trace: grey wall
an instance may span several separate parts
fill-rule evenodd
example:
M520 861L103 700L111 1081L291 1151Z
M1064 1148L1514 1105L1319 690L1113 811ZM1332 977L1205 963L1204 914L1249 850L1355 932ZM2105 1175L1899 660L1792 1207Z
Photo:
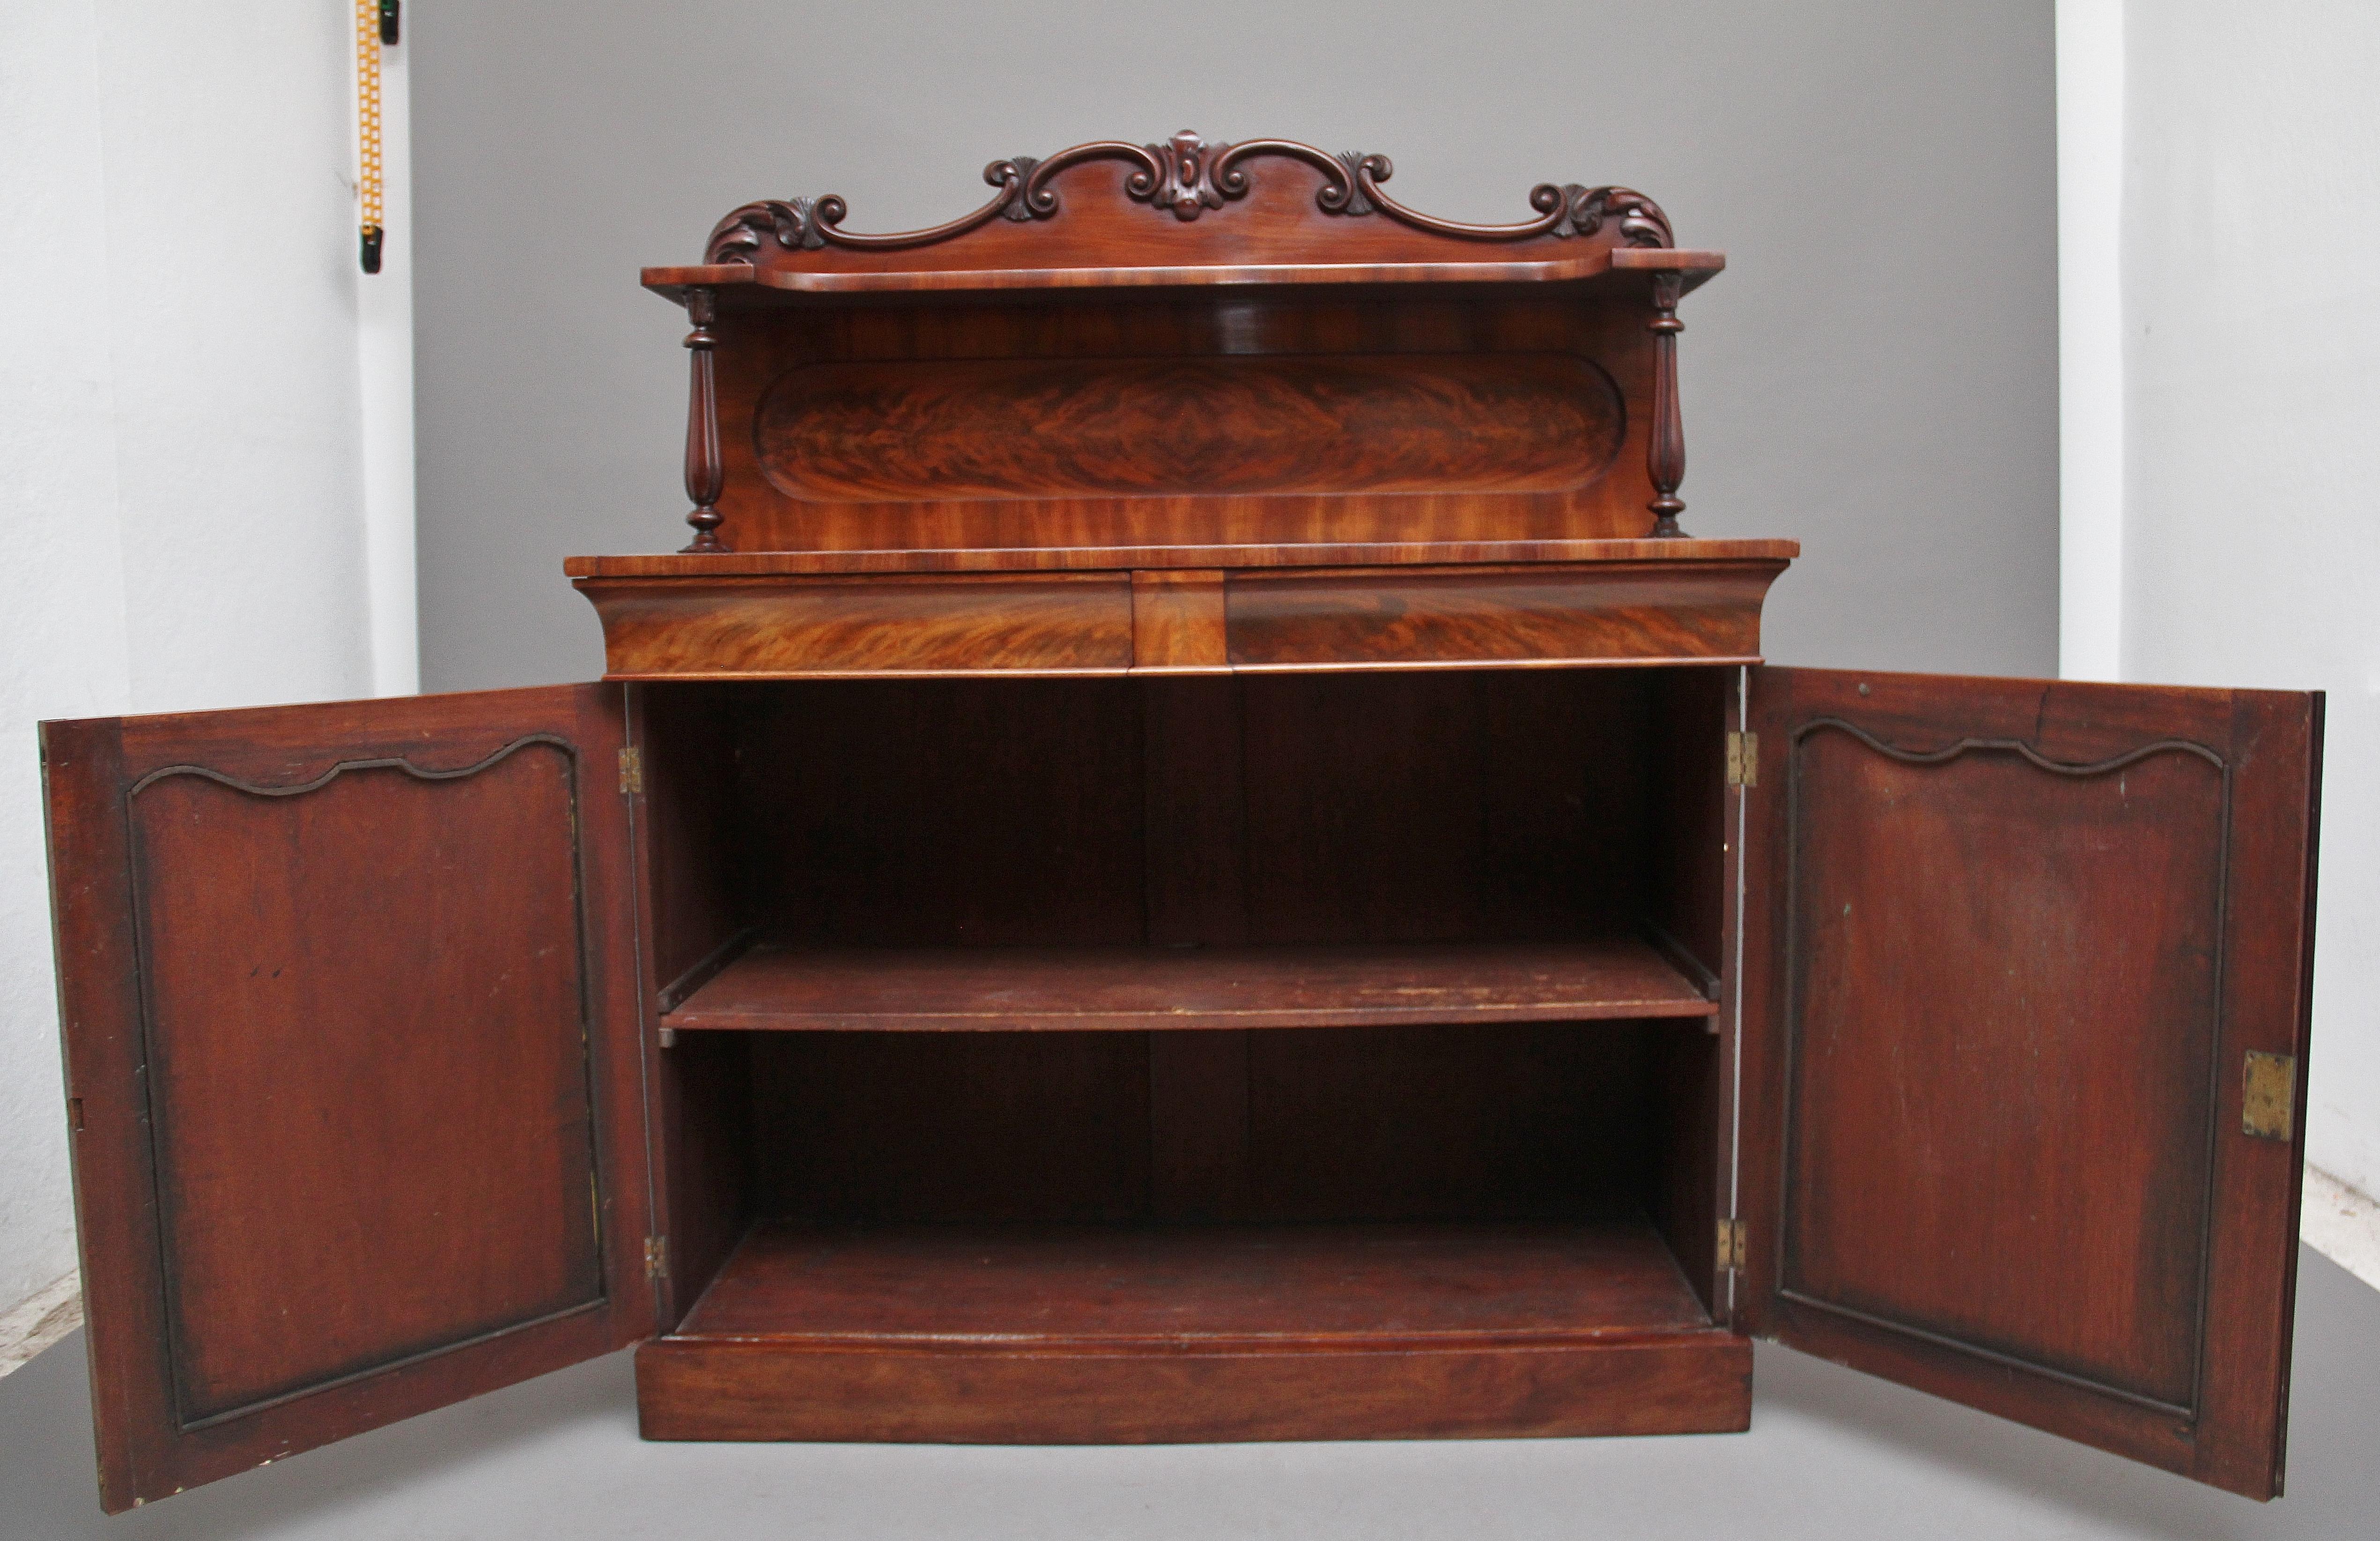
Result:
M568 553L662 551L682 544L683 314L636 287L640 264L694 261L714 219L753 197L843 192L856 230L907 229L974 205L985 161L1100 138L1283 136L1392 155L1402 199L1451 218L1515 220L1536 181L1624 182L1661 200L1686 245L1727 249L1731 270L1688 302L1683 359L1690 529L1699 535L1796 536L1805 553L1771 601L1768 653L1782 662L2047 674L2056 667L2056 309L2052 4L1917 6L1900 0L1566 0L1406 6L1231 0L1184 7L1010 3L805 6L695 0L662 6L512 0L411 6L423 680L431 690L589 678L601 670L599 628L558 570Z

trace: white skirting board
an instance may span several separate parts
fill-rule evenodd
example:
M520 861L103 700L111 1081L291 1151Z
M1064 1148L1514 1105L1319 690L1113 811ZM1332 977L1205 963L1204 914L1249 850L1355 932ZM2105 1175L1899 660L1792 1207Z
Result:
M2311 1165L2306 1169L2301 1217L2301 1239L2373 1287L2380 1290L2380 1202Z
M68 1273L28 1299L0 1313L0 1377L5 1377L82 1324L82 1310L78 1274Z

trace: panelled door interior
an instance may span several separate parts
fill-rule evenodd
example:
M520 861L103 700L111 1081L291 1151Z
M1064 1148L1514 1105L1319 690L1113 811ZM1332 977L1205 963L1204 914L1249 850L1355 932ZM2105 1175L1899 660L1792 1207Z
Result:
M103 1503L116 1510L605 1352L650 1334L655 1315L644 1267L648 1188L622 803L612 785L621 731L617 687L574 687L50 724L44 738L70 1103Z

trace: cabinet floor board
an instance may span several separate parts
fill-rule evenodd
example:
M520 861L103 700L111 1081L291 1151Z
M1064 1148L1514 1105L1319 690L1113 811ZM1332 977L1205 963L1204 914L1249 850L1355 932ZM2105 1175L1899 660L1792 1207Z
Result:
M638 1377L643 1432L660 1438L910 1439L962 1443L1109 1442L1712 1431L1742 1428L1748 1414L1749 1344L1709 1320L1657 1232L1642 1219L1520 1224L1334 1224L1225 1227L957 1226L822 1231L772 1223L756 1225L680 1329L640 1349Z

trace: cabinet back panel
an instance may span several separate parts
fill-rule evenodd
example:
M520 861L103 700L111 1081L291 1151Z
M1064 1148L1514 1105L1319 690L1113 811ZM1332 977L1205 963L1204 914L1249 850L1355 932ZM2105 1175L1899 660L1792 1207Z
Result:
M722 856L674 856L671 872L741 873L734 912L790 942L829 945L990 945L1556 940L1634 928L1644 913L1651 767L1644 744L1661 675L1641 671L1519 671L1185 680L815 682L735 686L742 726L731 750L692 715L694 746L656 753L654 797L705 796L732 783L739 817L722 822L695 808L652 815L657 838L708 843ZM712 909L675 901L662 918L690 917L660 973L700 955L694 935L718 940L730 929Z
M1633 924L1641 896L1645 773L1641 736L1650 676L1637 672L1522 672L1253 676L1242 681L1250 938L1269 942L1544 940Z
M774 931L804 941L848 945L991 945L1132 943L1143 940L1141 731L1136 688L1128 681L820 682L753 688L754 708L736 770L744 802L750 909Z
M1149 1186L1148 1035L1122 1033L939 1034L823 1033L752 1036L759 1185L767 1213L819 1222L1122 1220L1142 1217Z
M1251 1218L1270 1220L1504 1219L1633 1211L1640 1207L1645 1164L1645 1033L1632 1024L1556 1024L1500 1027L1430 1026L1362 1030L1295 1030L1250 1034L1248 1169Z
M1652 1038L1699 1030L1677 1023L1234 1032L751 1035L761 1212L808 1222L1482 1219L1631 1213L1645 1206L1658 1156L1651 1140L1661 1096L1652 1077Z

